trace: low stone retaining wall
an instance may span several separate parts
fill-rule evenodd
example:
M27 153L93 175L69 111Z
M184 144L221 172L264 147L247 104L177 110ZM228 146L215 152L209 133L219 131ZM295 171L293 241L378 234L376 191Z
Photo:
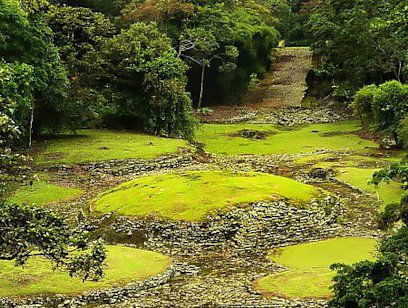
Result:
M340 227L336 222L337 218L342 212L342 206L336 198L329 196L321 200L315 201L303 208L296 207L284 201L268 202L259 202L243 207L235 207L226 213L210 216L202 223L162 221L155 220L149 221L133 221L124 217L120 217L113 223L108 226L113 232L131 236L135 233L144 239L144 245L150 249L161 251L168 254L192 255L199 251L232 250L238 254L248 254L274 247L334 236L338 234Z

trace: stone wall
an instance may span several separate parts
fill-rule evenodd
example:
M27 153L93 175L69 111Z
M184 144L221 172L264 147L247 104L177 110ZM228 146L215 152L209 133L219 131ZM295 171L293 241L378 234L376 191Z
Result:
M342 206L336 198L329 196L321 200L316 200L302 209L285 201L267 202L259 202L243 207L235 207L227 212L210 216L203 222L199 223L152 220L148 221L135 221L122 217L117 218L115 222L107 225L111 232L118 234L125 234L130 237L135 234L144 239L144 247L169 254L191 255L199 251L232 250L237 254L248 254L263 250L285 245L335 236L339 233L340 227L336 222L337 218L342 212Z
M142 282L137 282L131 283L125 286L116 288L86 292L81 295L77 296L58 295L46 297L37 297L24 300L0 299L0 307L8 308L11 307L79 307L94 304L107 304L112 305L127 298L131 298L134 297L141 292L153 288L155 288L168 282L175 276L178 270L177 266L172 265L168 270L161 274L148 279Z

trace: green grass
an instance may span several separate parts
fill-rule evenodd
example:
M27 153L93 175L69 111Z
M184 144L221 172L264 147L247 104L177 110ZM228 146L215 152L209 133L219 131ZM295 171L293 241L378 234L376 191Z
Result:
M337 178L355 187L376 195L383 204L382 210L386 204L399 202L403 194L403 190L400 183L393 181L389 183L382 183L376 187L375 185L369 183L372 179L373 173L390 164L391 158L379 158L371 156L351 155L336 156L332 154L322 154L320 155L312 155L300 158L295 161L300 166L310 165L314 168L335 169ZM393 157L399 157L399 152L393 153Z
M337 177L341 180L352 185L353 186L367 191L373 193L377 195L379 199L383 201L384 205L391 203L399 203L401 199L403 194L403 190L400 183L392 181L388 184L389 183L382 183L377 187L374 185L369 183L372 179L374 172L380 169L375 169L367 168L369 169L348 167L349 168L340 168L339 173Z
M319 149L338 150L353 150L364 151L368 148L378 147L375 143L362 139L351 133L360 129L359 121L347 121L343 122L328 124L316 124L293 129L282 129L274 125L246 124L233 124L229 125L215 124L206 124L201 126L197 133L197 141L203 143L206 150L212 153L233 155L244 154L284 154L309 153ZM269 133L264 140L257 139L253 140L234 135L244 129L249 129Z
M39 257L34 258L30 260L25 268L15 267L13 262L7 261L0 261L0 297L16 297L52 294L77 294L89 290L108 288L132 282L138 280L143 280L151 276L164 272L171 262L170 258L158 253L121 246L107 246L108 250L107 265L105 269L105 277L101 280L97 282L84 282L77 278L71 278L65 273L58 271L53 271L50 262Z
M289 269L288 271L263 277L257 281L257 286L265 295L278 295L293 298L306 298L310 297L321 298L327 298L331 296L331 292L329 288L332 284L331 280L334 274L330 269L330 265L334 263L342 263L351 264L360 261L367 260L371 260L375 258L376 239L358 238L348 237L350 238L338 238L311 243L296 245L287 247L274 251L270 256L271 260L283 265Z
M47 205L54 202L64 202L79 196L84 192L79 189L67 187L63 187L52 184L42 180L39 181L34 181L32 189L29 185L20 186L13 194L8 201L18 204L28 203L32 204L43 205Z
M298 166L312 165L316 164L318 162L324 161L326 160L335 158L335 156L333 154L329 153L324 153L322 154L314 154L301 157L296 159L295 162Z
M207 171L201 172L173 173L162 175L142 177L123 184L98 196L93 202L95 210L104 213L113 211L125 216L144 216L155 213L160 216L176 220L200 221L212 211L234 205L251 203L256 201L271 200L279 196L291 199L295 202L306 202L318 195L318 190L312 186L301 183L288 178L260 173L233 173L225 171Z
M165 154L177 152L179 147L183 147L187 146L187 142L179 139L163 138L144 134L129 132L102 130L82 130L75 136L63 136L59 138L42 142L39 146L43 149L36 158L35 162L39 164L74 164L87 162L100 161L115 159L149 159L161 156Z

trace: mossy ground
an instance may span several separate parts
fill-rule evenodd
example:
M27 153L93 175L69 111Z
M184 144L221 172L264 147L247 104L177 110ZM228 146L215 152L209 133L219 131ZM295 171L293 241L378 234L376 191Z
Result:
M63 136L59 138L43 141L39 146L40 152L35 161L38 164L75 164L87 162L101 161L113 159L149 159L161 156L165 154L177 152L180 147L187 147L187 142L179 139L163 138L139 133L119 131L99 130L81 130L77 135L69 136Z
M368 260L372 260L375 256L376 240L365 238L351 238L338 238L311 243L302 244L291 246L276 250L269 256L271 260L287 267L289 270L284 272L267 276L257 281L257 286L265 295L278 295L291 298L307 298L311 297L322 298L327 298L331 296L331 292L329 288L332 283L331 279L335 273L330 270L330 265L336 263L342 263L351 264L359 261Z
M90 290L108 288L139 280L143 280L151 276L164 272L171 262L170 258L158 253L121 246L107 246L108 251L107 258L107 266L105 270L105 277L101 280L97 282L84 282L77 278L71 278L65 273L57 271L53 271L50 262L44 259L38 257L31 259L25 267L15 267L13 262L7 261L0 261L0 297L20 297L38 295L63 294L75 294Z
M83 192L82 190L76 188L66 187L61 186L48 182L49 179L47 175L41 174L39 180L33 181L32 187L26 184L19 187L14 191L8 201L18 204L22 204L27 203L39 205L47 205L54 202L63 202L68 201L76 197L80 196Z
M380 169L375 169L367 168L365 169L361 168L349 167L339 169L339 173L337 177L341 180L350 184L355 187L359 188L374 194L382 201L384 205L392 203L399 203L402 197L404 191L403 190L400 183L392 181L389 183L382 183L376 187L375 185L369 183L372 179L373 173Z
M344 155L340 156L330 153L325 154L307 156L296 160L296 163L301 166L308 166L311 168L321 168L334 170L338 179L351 185L375 195L383 205L381 209L387 204L400 202L403 193L402 184L391 180L390 183L382 183L377 186L370 184L373 174L390 163L394 157L380 158L372 156L352 155ZM393 153L397 155L400 153Z
M133 216L144 216L155 213L161 216L172 219L194 221L202 220L209 212L235 205L259 201L276 199L276 197L284 197L300 203L309 201L318 194L318 190L312 186L301 183L288 178L260 173L233 173L226 171L205 171L201 172L169 173L171 174L142 177L121 185L98 196L94 201L94 209L103 213L114 211L122 215Z
M351 133L360 129L359 122L355 121L345 121L333 124L317 124L301 127L289 129L285 129L269 124L233 124L229 125L207 124L201 126L197 133L197 140L204 145L204 149L210 152L218 154L236 155L243 154L285 154L308 153L321 149L336 150L350 150L367 151L367 148L377 148L375 143L361 138ZM265 139L250 139L241 137L236 133L245 129L253 130L267 133Z

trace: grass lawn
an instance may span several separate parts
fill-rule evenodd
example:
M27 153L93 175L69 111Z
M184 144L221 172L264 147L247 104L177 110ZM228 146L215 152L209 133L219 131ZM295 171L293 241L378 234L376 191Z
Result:
M121 246L107 246L108 250L107 265L104 278L97 282L84 282L77 278L70 278L68 274L57 271L53 271L50 262L44 259L38 257L31 259L25 268L15 267L13 262L7 261L0 261L0 297L15 297L54 294L76 294L88 290L108 288L131 282L137 280L143 280L151 276L164 272L171 262L169 257L154 252L142 250Z
M200 221L209 213L215 210L225 208L232 205L244 204L257 201L270 200L280 196L290 199L296 202L306 202L318 195L318 190L312 186L301 183L288 178L260 173L233 173L225 171L206 171L202 172L171 173L163 175L141 177L135 180L123 184L98 196L93 202L94 208L99 212L105 213L113 211L125 216L144 216L155 213L163 217L177 220Z
M377 171L380 169L369 169L349 167L347 168L340 168L339 173L337 177L341 180L350 184L356 187L367 191L373 193L377 195L379 199L383 201L384 205L391 203L399 203L402 197L404 191L403 190L400 183L392 181L388 184L389 183L382 183L377 187L374 185L369 183L375 171Z
M79 189L59 186L49 183L44 180L39 181L35 181L32 188L28 185L20 186L13 194L8 201L19 204L27 203L41 205L45 205L49 204L53 202L63 202L79 196L84 192Z
M39 164L75 164L79 163L117 159L151 159L165 154L177 152L179 147L183 147L187 146L187 142L179 139L164 138L133 132L128 132L104 130L83 130L78 132L78 135L72 136L66 136L42 142L41 141L40 148L45 147L36 158L35 162Z
M335 170L337 174L337 178L353 186L374 194L382 201L384 206L390 203L399 203L403 194L403 190L400 183L393 181L389 183L382 183L377 187L374 185L369 183L372 179L373 173L390 164L391 158L379 158L371 156L352 155L336 156L333 154L321 154L303 157L296 160L296 163L301 166L310 165L311 168L322 168ZM399 153L397 151L392 158L398 157Z
M257 287L266 295L277 295L294 298L305 298L310 297L323 298L327 298L331 296L331 292L329 288L332 284L331 280L334 274L330 269L330 265L334 263L343 263L350 264L365 260L374 260L377 241L374 239L347 237L349 238L337 238L311 243L301 244L287 247L274 251L270 256L271 260L283 265L289 269L288 271L263 277L257 281Z
M309 153L319 149L340 150L353 150L364 151L368 148L377 148L377 143L362 139L351 133L360 129L360 125L358 121L345 121L331 124L317 124L291 129L283 129L277 126L265 124L266 125L252 124L233 124L229 125L217 124L205 124L200 127L197 133L197 141L203 143L206 150L212 153L233 155L244 154L284 154ZM242 137L236 134L245 129L248 129L265 133L265 139L251 139Z

